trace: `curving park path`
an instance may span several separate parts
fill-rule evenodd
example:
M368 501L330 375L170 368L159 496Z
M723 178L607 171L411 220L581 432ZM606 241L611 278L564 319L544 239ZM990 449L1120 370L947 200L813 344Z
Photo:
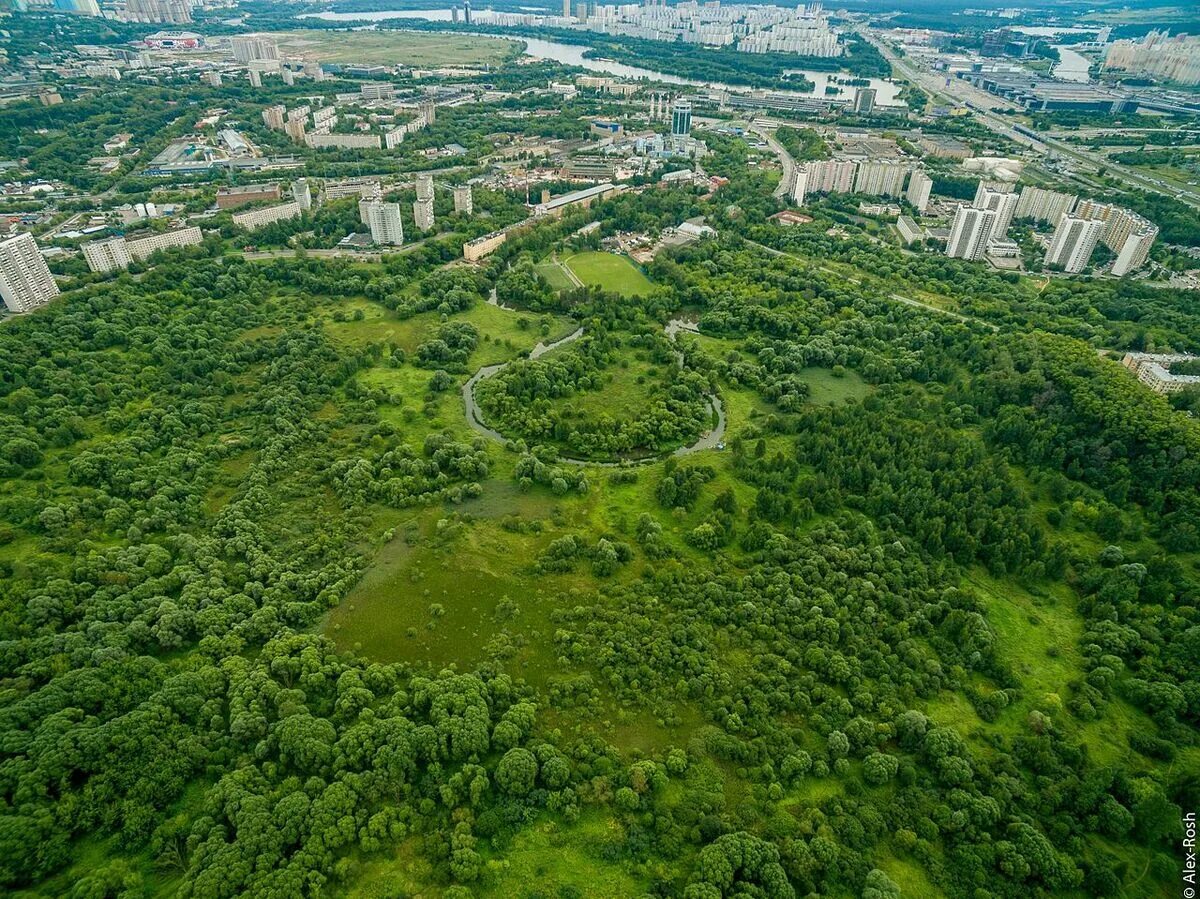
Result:
M622 467L652 463L671 455L680 457L704 450L721 448L726 428L726 414L719 395L713 393L708 396L710 408L717 416L717 425L692 444L675 449L672 453L619 461L594 461L559 455L558 461L566 464L603 467ZM493 377L512 363L506 362L480 367L462 387L462 395L467 423L476 432L496 442L507 442L508 438L486 424L475 397L475 388L480 381ZM585 333L581 326L570 334L549 343L539 342L528 355L529 360L536 359L557 348L577 340ZM665 334L674 342L679 332L700 333L695 324L682 319L671 319L664 328ZM684 361L683 351L676 349L676 363L682 368Z

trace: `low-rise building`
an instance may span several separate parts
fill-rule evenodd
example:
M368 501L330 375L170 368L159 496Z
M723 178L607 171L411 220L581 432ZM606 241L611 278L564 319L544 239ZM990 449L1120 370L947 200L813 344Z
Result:
M468 261L476 261L489 255L507 240L507 231L497 231L463 243L463 257Z
M1136 375L1141 382L1145 384L1156 393L1165 394L1177 392L1189 387L1200 387L1200 375L1176 374L1171 371L1171 367L1186 362L1200 362L1200 356L1176 354L1127 353L1122 360L1122 364Z
M263 183L219 188L216 195L216 203L219 209L233 209L251 203L278 200L281 196L280 185L276 183Z

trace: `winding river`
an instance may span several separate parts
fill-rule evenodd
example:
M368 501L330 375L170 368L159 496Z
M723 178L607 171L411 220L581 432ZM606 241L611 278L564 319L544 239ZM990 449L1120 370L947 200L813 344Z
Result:
M752 89L746 86L695 80L610 60L585 57L591 47L504 33L504 27L496 27L477 34L525 43L525 55L632 80L645 79L667 84L708 88L736 93L749 93ZM305 14L298 17L350 23L375 22L398 19L407 19L448 22L452 20L451 9L403 10L340 13L329 11ZM788 74L799 74L815 86L809 91L775 90L771 93L790 94L812 98L850 97L856 89L838 81L859 77L845 71L820 71L794 68ZM888 79L873 77L868 79L870 87L876 91L876 104L882 106L904 105L899 96L901 85ZM487 29L488 25L480 23L478 27Z
M476 432L494 441L504 443L509 439L485 423L475 396L475 389L478 383L494 376L509 366L511 361L480 367L463 386L461 391L467 423ZM716 426L690 445L678 448L669 454L678 457L705 450L722 448L726 426L726 414L719 396L714 393L708 396L710 411L718 417ZM621 461L594 461L560 455L558 461L566 464L615 468L653 463L667 456L663 454ZM529 360L537 359L553 350L577 340L583 336L585 330L581 327L567 335L552 342L539 342L528 355ZM699 333L694 324L682 319L671 319L664 328L665 334L674 342L680 332ZM684 363L684 353L676 348L676 362L681 368Z

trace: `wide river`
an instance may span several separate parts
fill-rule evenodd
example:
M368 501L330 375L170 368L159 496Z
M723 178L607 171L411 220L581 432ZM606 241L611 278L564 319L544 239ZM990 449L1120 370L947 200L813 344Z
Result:
M487 32L489 36L507 37L524 42L527 55L633 80L646 79L667 83L741 92L749 91L749 87L715 82L703 82L609 60L584 58L589 47L514 35L505 35L502 27ZM340 22L374 22L395 19L422 19L430 21L452 21L451 9L404 10L351 13L326 12L307 14L301 17ZM781 93L822 98L851 99L856 87L838 84L837 79L858 78L847 72L821 72L802 69L789 70L789 73L802 75L814 84L813 91L777 91ZM876 91L876 103L883 106L904 105L898 96L902 86L887 79L869 78L869 86ZM827 87L833 88L837 93L825 91Z

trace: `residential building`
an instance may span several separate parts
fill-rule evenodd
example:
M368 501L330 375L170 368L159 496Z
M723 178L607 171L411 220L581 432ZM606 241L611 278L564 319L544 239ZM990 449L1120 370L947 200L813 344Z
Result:
M909 170L906 166L891 160L885 161L871 161L859 163L854 185L854 192L877 196L889 196L898 197L902 195L905 178Z
M1131 233L1124 241L1112 266L1111 273L1115 276L1122 276L1142 267L1148 257L1149 251L1157 236L1159 228L1148 223L1148 227Z
M221 73L215 69L204 73L203 78L208 85L214 87L221 87L223 83Z
M906 246L911 244L923 238L923 231L912 218L901 214L897 219L896 225L899 233Z
M293 199L302 210L306 211L311 209L312 203L311 190L307 179L301 178L293 182L291 186L291 191Z
M125 8L125 20L131 22L183 24L192 22L190 0L127 0Z
M384 145L386 149L394 149L403 143L407 130L403 127L398 127L388 131L384 135Z
M1012 193L1016 187L1013 183L1004 181L982 179L977 184L977 190L972 204L978 208L987 208L982 203L986 194L990 193L994 194L999 193Z
M272 130L284 130L286 109L284 105L275 105L267 108L262 111L262 116L265 126Z
M304 140L310 148L324 149L328 148L347 149L379 149L381 145L380 135L374 134L314 134L305 135Z
M263 183L230 187L218 188L216 195L216 205L221 209L233 209L251 203L278 200L281 196L280 184L276 183Z
M414 222L418 230L424 232L432 230L435 224L433 204L433 197L426 199L417 199L413 204L413 208Z
M423 201L427 200L432 202L434 195L434 180L432 174L424 173L416 175L415 184L417 199Z
M992 225L991 239L1001 239L1005 238L1012 220L1018 200L1017 195L985 188L977 193L975 202L973 206L978 209L988 210L995 213L995 218Z
M1192 375L1176 374L1171 371L1171 366L1186 362L1196 362L1200 357L1191 355L1179 354L1127 353L1122 360L1122 364L1136 375L1140 381L1148 386L1156 393L1165 394L1177 392L1186 388L1200 386L1200 375Z
M256 70L252 69L248 71L248 79L251 86L257 88L262 88L262 82L261 73Z
M0 295L6 307L13 313L25 313L44 305L59 294L59 289L32 235L26 232L0 242Z
M145 237L133 240L127 239L127 245L131 258L138 261L143 261L159 250L200 244L204 240L200 227L187 227L180 229L152 234Z
M275 40L265 35L256 34L233 36L230 41L233 54L236 61L242 63L248 63L253 60L278 60L280 56Z
M1067 273L1080 273L1087 266L1095 247L1106 227L1102 221L1074 217L1064 212L1060 217L1045 259L1046 266L1058 267Z
M461 185L453 187L454 211L457 213L462 213L468 215L473 215L473 191L471 185Z
M985 255L997 215L994 211L963 205L959 205L955 214L945 252L948 257L978 261Z
M1078 196L1030 186L1025 186L1020 193L1014 217L1018 219L1029 219L1046 222L1059 222L1064 214L1070 214L1078 201Z
M809 175L806 169L802 167L796 167L794 172L793 183L791 189L791 197L792 203L798 206L803 206L805 201Z
M284 125L283 129L290 139L296 143L308 143L306 131L306 119L302 118L291 119L290 117Z
M464 259L471 261L476 261L489 255L507 240L507 231L502 230L491 233L464 243L463 248Z
M915 207L919 213L925 214L931 194L933 181L924 171L916 170L911 174L905 196L909 203Z
M807 191L811 193L849 193L853 191L857 166L855 162L847 160L822 160L805 163L804 167L808 175Z
M248 230L254 230L276 222L297 217L302 213L298 202L292 201L276 205L252 210L242 213L235 213L232 217L233 223Z
M1147 75L1184 85L1194 86L1200 83L1200 37L1190 36L1186 33L1171 36L1165 31L1151 30L1141 41L1131 40L1118 40L1107 45L1103 67L1105 71L1124 71L1139 75Z
M86 243L82 247L84 257L91 271L105 273L117 270L125 270L133 261L124 237L118 236Z
M366 201L365 222L368 226L374 243L380 245L400 246L405 241L399 203L372 200Z
M433 125L436 121L436 104L432 99L428 99L421 102L419 108L419 115L426 125Z

